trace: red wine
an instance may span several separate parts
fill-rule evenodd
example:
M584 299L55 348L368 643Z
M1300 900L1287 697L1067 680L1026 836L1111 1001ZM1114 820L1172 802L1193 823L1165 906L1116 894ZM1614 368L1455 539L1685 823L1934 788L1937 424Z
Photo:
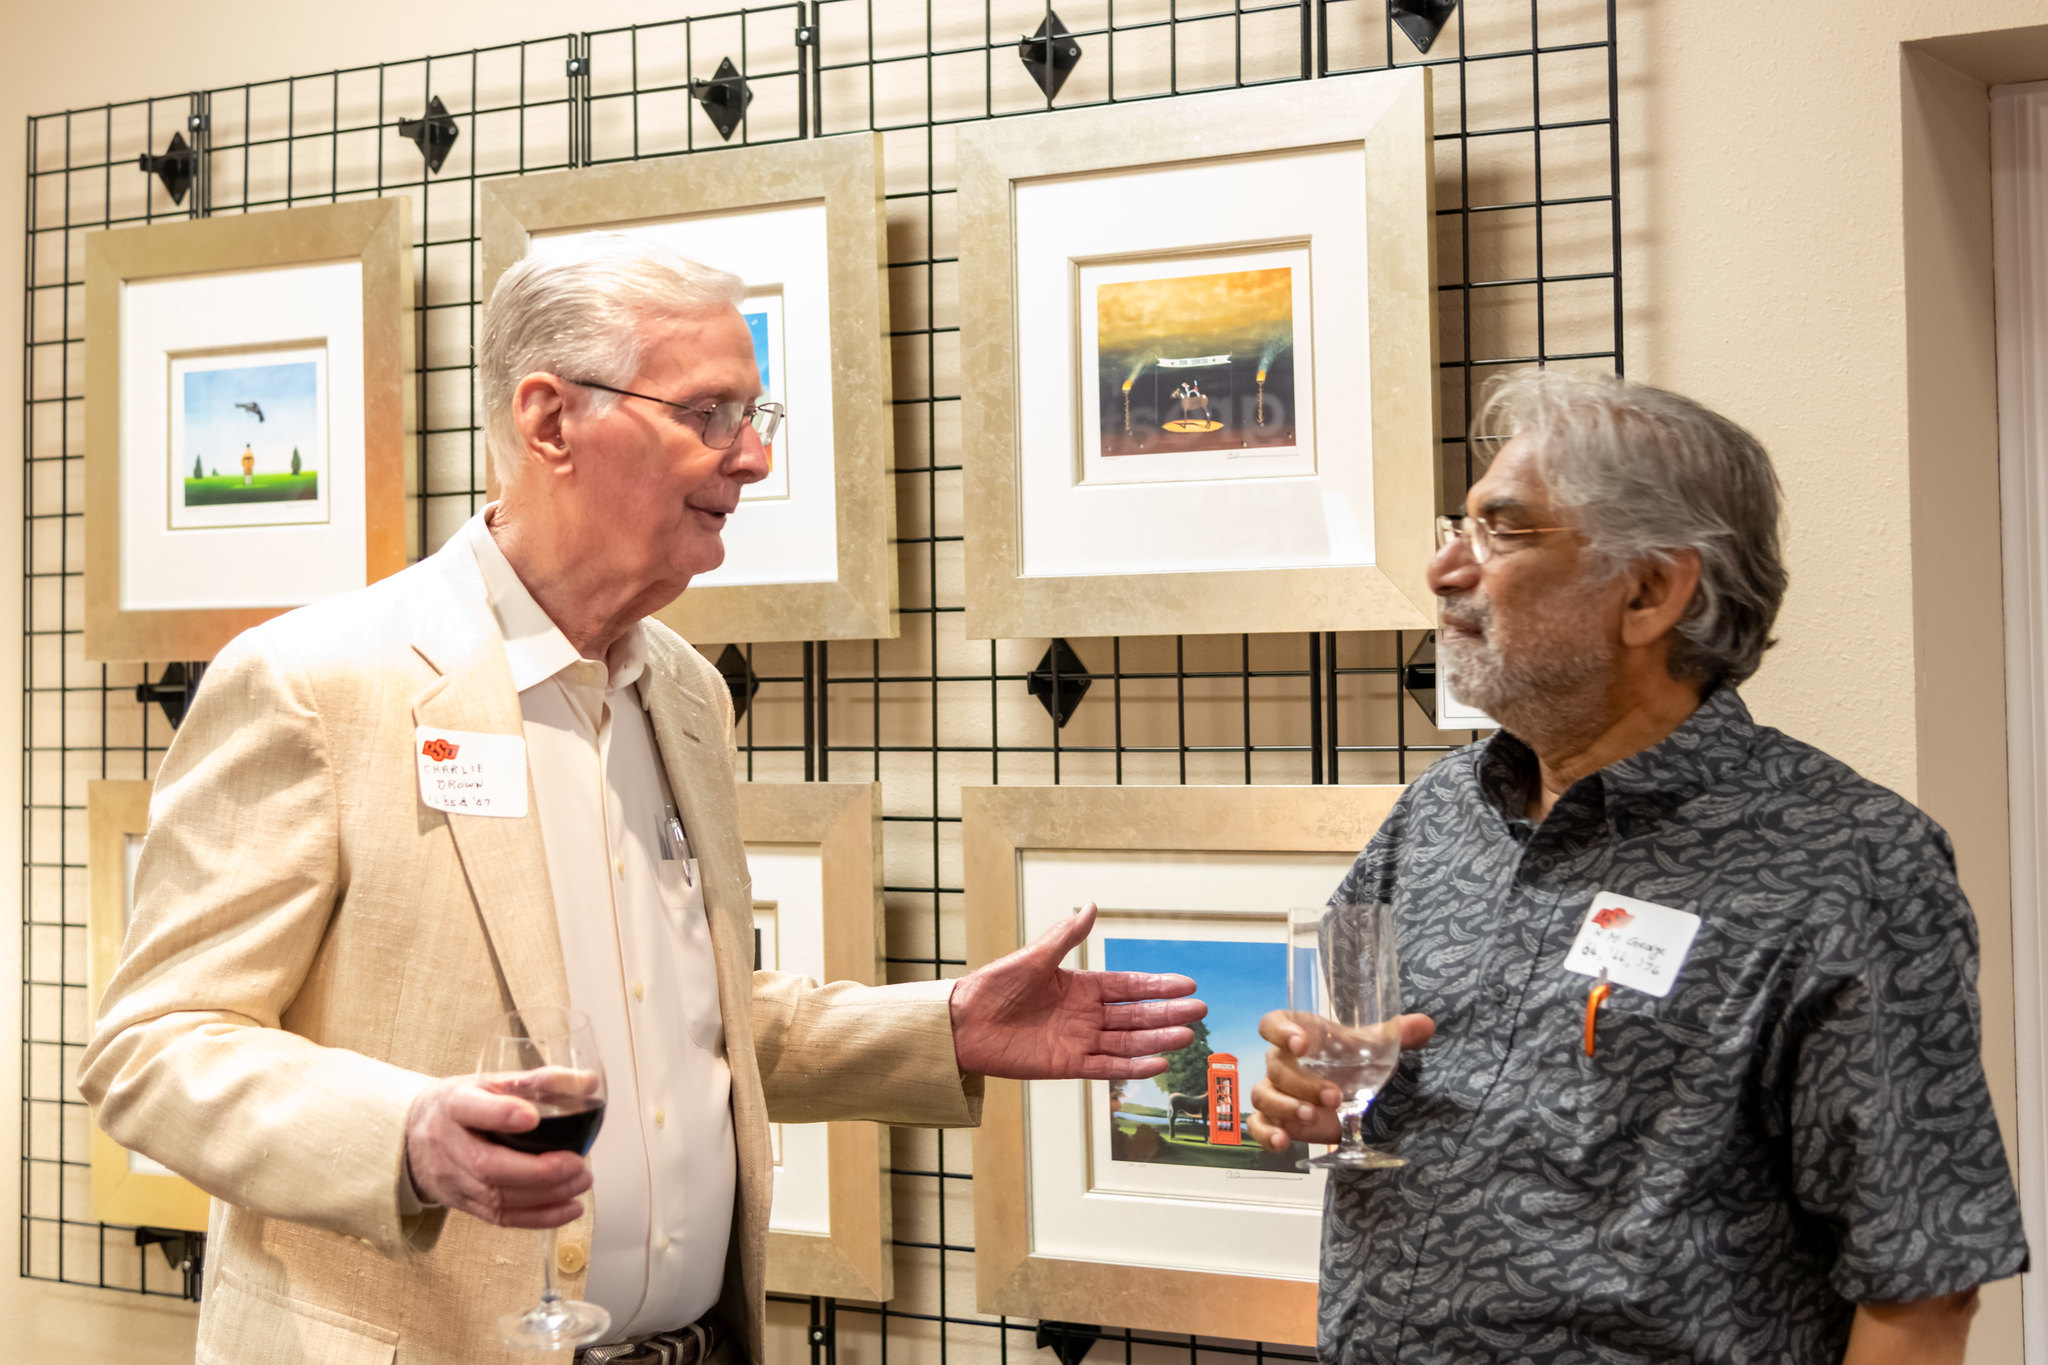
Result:
M494 1142L526 1153L537 1154L565 1150L587 1155L601 1127L606 1106L599 1104L588 1109L565 1113L548 1113L549 1106L543 1106L541 1119L535 1128L524 1132L484 1132L480 1135Z

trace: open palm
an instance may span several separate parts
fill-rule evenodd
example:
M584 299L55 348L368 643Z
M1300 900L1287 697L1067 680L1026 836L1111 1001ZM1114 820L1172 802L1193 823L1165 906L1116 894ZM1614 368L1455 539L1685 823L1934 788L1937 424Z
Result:
M1160 1054L1184 1047L1193 1039L1189 1024L1207 1014L1206 1004L1192 997L1197 983L1178 974L1069 970L1059 964L1086 937L1097 915L1092 903L1023 948L960 979L950 997L956 1054L961 1070L1017 1079L1141 1079L1162 1073L1167 1063Z

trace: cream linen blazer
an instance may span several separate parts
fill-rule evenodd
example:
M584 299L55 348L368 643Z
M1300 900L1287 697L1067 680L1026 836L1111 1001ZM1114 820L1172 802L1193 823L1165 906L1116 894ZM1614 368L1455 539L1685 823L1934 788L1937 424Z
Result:
M137 880L134 921L80 1070L80 1087L113 1138L177 1171L214 1196L197 1356L206 1365L428 1365L526 1360L497 1345L494 1319L539 1295L541 1237L440 1210L400 1216L404 1116L427 1080L472 1071L492 1017L514 1007L568 999L539 819L443 815L418 799L415 726L520 735L523 721L497 626L472 556L446 551L367 589L285 615L239 637L217 658L160 769ZM732 1356L761 1359L766 1237L772 1188L768 1122L858 1119L931 1127L976 1122L980 1081L957 1072L944 982L869 989L752 971L752 888L737 823L729 697L720 674L676 634L651 621L647 700L657 742L701 866L731 1073L739 1181L720 1307ZM589 1212L560 1233L564 1293L581 1292Z

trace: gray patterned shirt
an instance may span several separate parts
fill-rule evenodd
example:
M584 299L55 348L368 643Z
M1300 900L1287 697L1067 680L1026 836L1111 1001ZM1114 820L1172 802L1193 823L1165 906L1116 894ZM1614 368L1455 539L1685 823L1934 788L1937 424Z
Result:
M1408 1055L1367 1119L1367 1138L1409 1158L1405 1169L1332 1176L1324 1233L1319 1333L1324 1362L1839 1362L1857 1302L1930 1298L2017 1273L2027 1258L2019 1211L1981 1069L1975 928L1944 832L1916 808L1812 748L1753 722L1733 689L1720 689L1665 742L1574 784L1540 825L1524 818L1537 765L1528 747L1506 733L1445 758L1414 783L1358 860L1339 893L1392 899L1399 928L1405 1006L1436 1019L1435 1041ZM1610 891L1698 914L1702 924L1668 997L1617 988L1599 1013L1594 1056L1582 1049L1589 980L1561 964L1597 891Z

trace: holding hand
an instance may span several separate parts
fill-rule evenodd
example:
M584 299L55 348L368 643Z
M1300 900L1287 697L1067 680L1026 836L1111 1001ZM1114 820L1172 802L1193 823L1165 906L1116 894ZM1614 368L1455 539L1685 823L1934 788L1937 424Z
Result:
M1319 1019L1282 1010L1270 1012L1261 1018L1260 1035L1273 1045L1267 1055L1267 1076L1255 1085L1250 1095L1254 1111L1248 1126L1251 1136L1262 1146L1279 1152L1297 1141L1334 1145L1342 1135L1336 1109L1341 1097L1338 1087L1306 1068L1300 1059L1314 1050ZM1434 1021L1421 1013L1398 1015L1403 1051L1421 1047L1433 1037Z
M1074 971L1059 966L1066 954L1085 939L1097 915L1092 902L1029 945L958 980L950 997L956 1059L962 1071L1019 1079L1141 1079L1161 1074L1168 1064L1158 1053L1172 1052L1193 1042L1191 1023L1207 1015L1207 1005L1191 997L1197 983L1184 975L1159 973Z
M577 1199L593 1182L584 1158L570 1150L531 1155L502 1146L480 1135L487 1132L520 1133L534 1129L541 1117L532 1101L488 1087L473 1075L440 1080L419 1093L408 1112L405 1149L408 1172L420 1201L455 1208L494 1225L539 1230L574 1222L584 1210Z

